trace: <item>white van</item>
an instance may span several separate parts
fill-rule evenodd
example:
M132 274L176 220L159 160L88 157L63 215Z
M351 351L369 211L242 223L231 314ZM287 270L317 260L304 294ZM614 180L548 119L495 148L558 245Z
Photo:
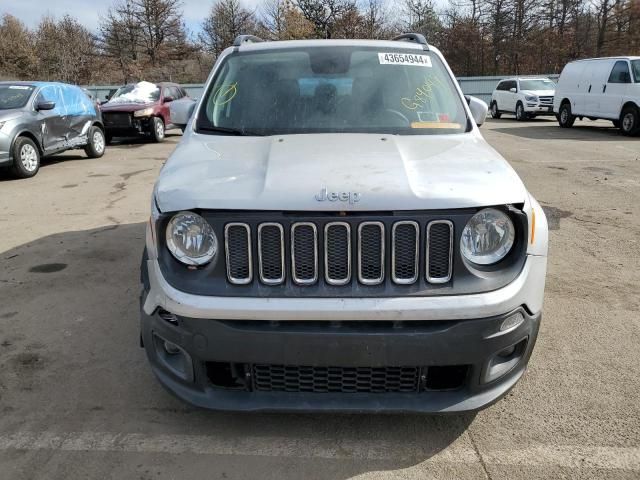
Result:
M560 126L566 128L571 127L577 117L581 118L586 117L590 119L608 119L626 135L636 135L640 133L640 57L613 57L581 60L569 63L564 68L558 82L554 102L554 111L557 115Z

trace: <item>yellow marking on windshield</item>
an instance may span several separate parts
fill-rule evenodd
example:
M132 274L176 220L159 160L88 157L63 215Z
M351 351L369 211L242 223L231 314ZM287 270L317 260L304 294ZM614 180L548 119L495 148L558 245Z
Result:
M228 103L233 100L237 93L237 82L229 85L223 85L218 88L214 93L213 97L213 101L214 105L218 106L222 106Z
M419 108L424 108L430 101L433 97L433 92L443 85L441 81L438 77L432 75L426 75L423 83L416 88L413 98L409 98L405 97L401 98L401 102L404 107L410 110L416 110Z
M418 129L459 129L463 127L460 124L456 123L434 122L411 122L411 128Z

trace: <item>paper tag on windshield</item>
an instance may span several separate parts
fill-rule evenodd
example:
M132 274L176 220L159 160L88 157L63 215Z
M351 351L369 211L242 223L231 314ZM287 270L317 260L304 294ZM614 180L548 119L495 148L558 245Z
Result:
M428 55L418 54L390 53L378 53L379 61L380 64L401 65L417 66L428 67L432 66L431 60Z

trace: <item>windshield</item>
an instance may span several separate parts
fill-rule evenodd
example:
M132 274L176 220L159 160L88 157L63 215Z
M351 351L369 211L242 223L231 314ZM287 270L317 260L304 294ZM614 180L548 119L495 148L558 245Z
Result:
M0 110L13 109L21 108L25 106L35 88L34 86L26 85L0 85Z
M424 51L378 49L369 47L310 47L234 54L228 57L205 95L196 126L203 133L223 132L250 135L266 135L296 133L351 132L405 134L443 134L464 132L467 127L467 120L461 99L450 76L437 56Z
M633 74L635 81L635 83L640 83L640 59L636 60L632 60L631 63Z
M138 82L140 83L126 85L118 89L109 101L111 103L149 103L157 101L160 96L160 90L158 86L152 83L146 82Z
M531 79L527 80L520 80L520 90L530 90L534 91L539 90L555 90L556 85L553 81L546 79Z

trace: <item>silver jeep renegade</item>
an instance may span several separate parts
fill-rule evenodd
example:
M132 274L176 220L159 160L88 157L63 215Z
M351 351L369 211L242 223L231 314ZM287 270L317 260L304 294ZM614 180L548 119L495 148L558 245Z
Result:
M339 40L264 42L253 36L241 36L218 58L200 100L194 104L175 102L174 109L182 110L186 133L162 170L154 190L142 266L141 338L153 371L163 385L180 398L198 406L223 410L447 412L481 409L503 396L522 376L535 343L541 319L546 268L548 233L544 212L506 161L484 141L479 129L488 111L483 101L464 96L441 53L418 34L405 34L391 41Z

